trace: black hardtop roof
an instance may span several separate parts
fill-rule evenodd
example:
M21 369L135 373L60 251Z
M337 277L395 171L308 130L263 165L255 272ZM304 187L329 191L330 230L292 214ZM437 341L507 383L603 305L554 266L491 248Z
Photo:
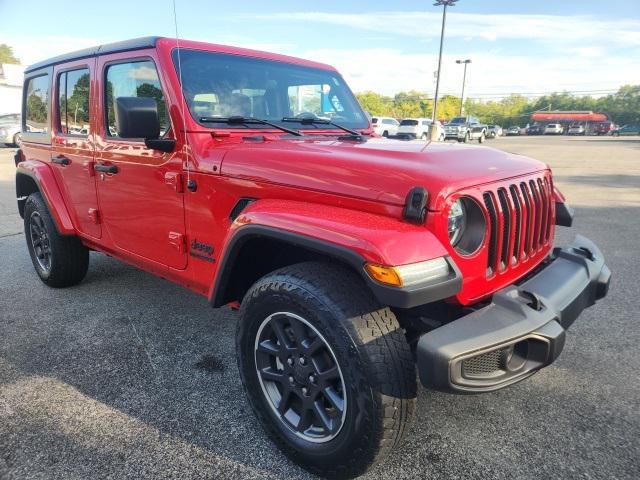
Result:
M61 55L30 65L25 70L25 74L45 67L75 60L97 56L99 54L107 54L155 47L157 40L162 37L152 36L148 36L107 44L97 46Z

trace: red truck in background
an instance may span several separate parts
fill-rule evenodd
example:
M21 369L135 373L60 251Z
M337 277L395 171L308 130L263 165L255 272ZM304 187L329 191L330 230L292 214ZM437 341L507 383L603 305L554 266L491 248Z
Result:
M213 307L238 306L237 362L249 401L269 436L296 462L322 475L348 477L361 474L399 445L413 415L418 377L425 387L453 393L490 392L523 380L555 360L564 346L566 331L583 310L607 294L611 274L598 247L581 235L565 247L553 248L555 226L571 226L573 214L555 185L549 167L539 161L478 146L393 141L375 136L366 116L340 74L330 66L297 58L205 43L150 37L110 44L46 60L26 69L22 118L22 148L16 153L18 210L24 219L27 247L40 280L52 287L69 287L81 281L87 272L91 250L105 253L206 296Z

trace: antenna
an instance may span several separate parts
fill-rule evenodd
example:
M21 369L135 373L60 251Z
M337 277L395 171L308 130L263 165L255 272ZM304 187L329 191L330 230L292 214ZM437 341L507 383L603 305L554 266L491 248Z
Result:
M175 32L177 53L177 65L180 87L182 95L181 108L181 112L183 132L183 147L182 145L183 154L186 159L187 181L188 185L190 182L190 162L187 157L187 134L185 110L185 104L186 100L184 97L184 92L182 79L181 58L181 54L176 7L176 0L172 0Z

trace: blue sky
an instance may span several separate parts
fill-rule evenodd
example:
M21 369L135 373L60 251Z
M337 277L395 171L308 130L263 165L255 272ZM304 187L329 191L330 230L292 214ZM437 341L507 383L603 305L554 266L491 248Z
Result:
M442 89L446 93L458 93L463 69L454 63L456 58L471 58L467 85L469 96L488 99L514 92L537 94L562 89L603 94L625 83L640 83L640 0L576 0L550 1L460 0L459 4L449 10L443 69ZM233 3L198 0L176 0L180 37L279 52L326 62L338 67L356 91L373 90L388 94L410 89L433 92L433 73L436 69L441 13L429 0L384 2L331 0L319 2L245 0ZM174 36L172 0L113 0L109 2L25 1L0 0L0 43L10 43L25 64L61 53L95 44L151 34Z

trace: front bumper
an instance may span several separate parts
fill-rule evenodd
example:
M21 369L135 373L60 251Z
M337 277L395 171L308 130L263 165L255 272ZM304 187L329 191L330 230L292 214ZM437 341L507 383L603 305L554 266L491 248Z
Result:
M445 128L445 138L448 139L463 139L465 135L466 132L460 132L457 130L446 130Z
M584 310L607 295L611 274L599 249L588 239L579 235L569 247L555 249L549 262L523 283L505 288L494 295L490 304L454 321L421 336L417 345L417 362L420 379L425 387L453 393L477 393L497 390L524 379L553 362L561 353L565 339L565 331Z

